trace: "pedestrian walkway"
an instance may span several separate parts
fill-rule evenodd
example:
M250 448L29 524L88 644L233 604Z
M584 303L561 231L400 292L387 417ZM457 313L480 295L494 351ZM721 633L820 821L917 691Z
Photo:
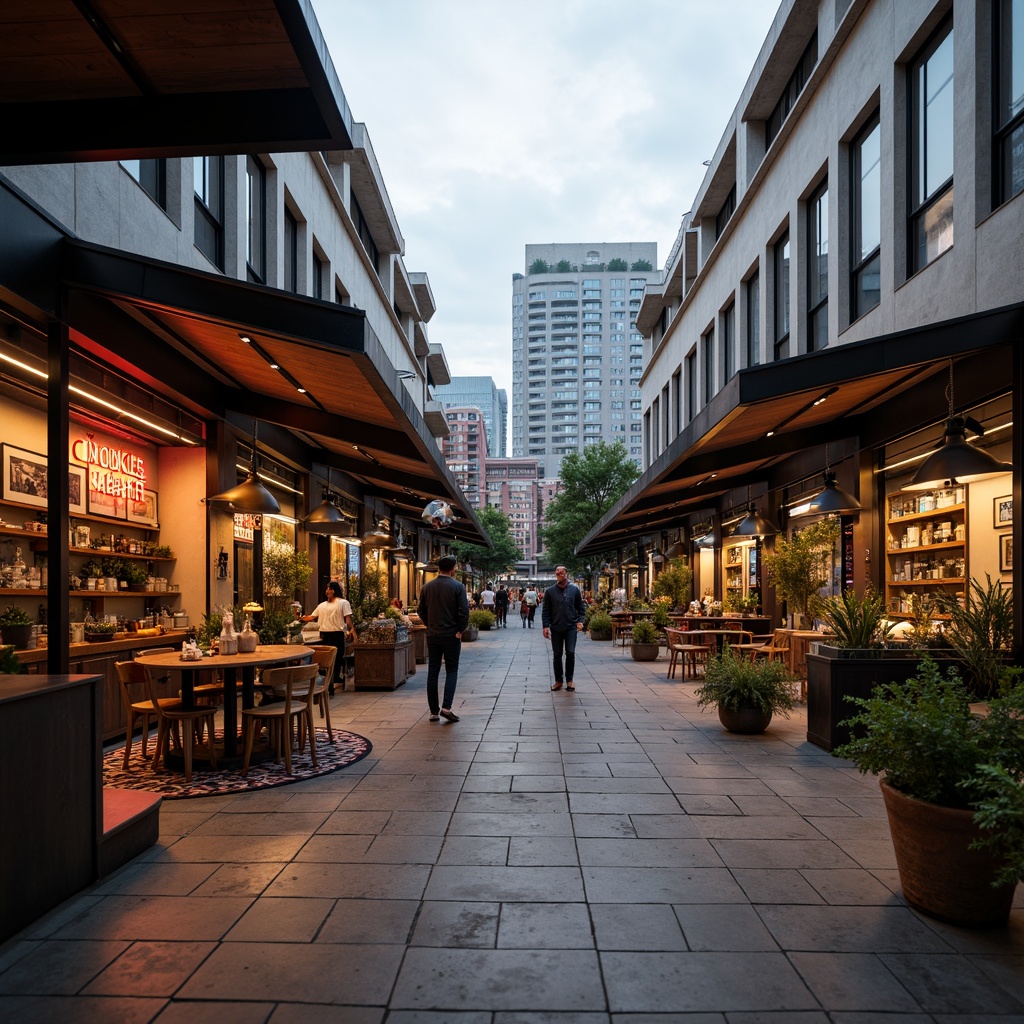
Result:
M340 693L331 704L334 723L371 739L371 756L341 772L268 791L163 804L160 845L0 947L0 1019L9 1022L249 1024L809 1024L986 1024L1024 1021L1024 899L1020 891L1009 928L978 933L946 926L909 910L901 900L878 782L806 742L803 710L754 737L728 734L693 702L693 682L666 679L667 660L639 664L619 647L580 638L575 693L550 692L549 646L540 632L515 625L465 645L455 706L460 723L428 723L424 667L395 693Z

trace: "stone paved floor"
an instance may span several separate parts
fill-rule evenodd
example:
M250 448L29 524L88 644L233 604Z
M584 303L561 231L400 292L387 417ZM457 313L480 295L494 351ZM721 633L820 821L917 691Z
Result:
M774 722L764 737L732 736L694 705L692 683L666 680L666 661L636 663L618 647L581 639L576 694L549 692L548 650L539 628L524 631L518 623L465 646L456 707L459 724L427 722L424 667L395 693L339 693L333 704L334 721L373 740L371 757L342 772L265 792L164 803L159 845L0 947L0 1021L66 1022L448 1024L872 1024L1024 1022L1024 899L1020 891L1009 928L987 933L953 929L912 912L902 903L877 782L804 741L804 714Z

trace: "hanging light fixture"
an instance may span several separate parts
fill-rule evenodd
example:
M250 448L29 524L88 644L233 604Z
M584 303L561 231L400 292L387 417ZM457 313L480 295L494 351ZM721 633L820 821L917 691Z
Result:
M681 528L677 530L677 539L666 551L666 557L670 560L686 556L688 552L686 546L682 540L682 533Z
M254 417L251 450L251 463L248 475L244 481L227 491L207 499L207 505L223 508L228 511L233 512L256 514L280 514L280 505L273 495L259 480L257 470L257 422Z
M369 547L383 550L392 548L396 546L395 541L386 527L382 525L382 521L374 517L374 528L362 535L362 543Z
M837 476L831 469L829 464L828 445L825 445L825 468L823 476L824 489L807 503L792 511L789 517L794 518L812 515L849 514L861 511L862 507L858 500L837 486Z
M759 515L755 504L750 499L750 489L748 485L748 499L747 514L730 532L730 536L745 537L757 537L772 536L777 532L773 524L767 519Z
M942 445L924 460L909 483L900 489L906 491L924 491L957 483L969 483L1012 472L1012 464L1000 462L989 453L967 442L966 433L968 428L978 436L983 436L985 428L974 418L954 415L953 382L953 362L951 358L946 393L948 401L948 413Z
M337 497L333 492L331 484L331 470L328 466L328 486L324 490L322 503L310 512L302 523L307 532L316 534L349 537L355 534L354 516L336 504Z

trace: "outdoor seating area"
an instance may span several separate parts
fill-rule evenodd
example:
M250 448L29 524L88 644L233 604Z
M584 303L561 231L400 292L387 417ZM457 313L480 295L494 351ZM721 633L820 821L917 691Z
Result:
M979 932L955 928L910 909L902 897L879 785L806 740L806 711L798 707L756 737L732 734L694 701L695 681L665 676L666 659L635 663L608 642L579 641L575 693L550 692L550 650L538 629L485 632L464 650L455 705L459 723L429 723L423 672L398 690L336 694L330 703L336 729L354 729L374 744L371 756L331 774L270 790L161 804L159 844L97 885L91 885L14 937L0 958L0 1013L46 1019L129 1019L186 1013L308 1015L311 1000L328 1016L381 1023L390 1016L485 1019L519 1005L537 1017L573 1016L598 1021L683 1014L702 1020L940 1020L947 1024L1020 1019L1024 1009L1018 966L1024 954L1024 897L1019 890L1009 927ZM144 947L160 946L167 988L141 995L132 969ZM438 985L438 970L458 978L458 985ZM194 942L203 942L203 957L184 955Z

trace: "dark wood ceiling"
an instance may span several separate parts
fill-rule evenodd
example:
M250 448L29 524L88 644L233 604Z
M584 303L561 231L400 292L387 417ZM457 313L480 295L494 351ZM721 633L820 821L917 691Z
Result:
M0 135L0 164L32 163L228 153L345 149L351 147L351 115L311 7L302 0L5 0L0 6L0 113L6 130Z

